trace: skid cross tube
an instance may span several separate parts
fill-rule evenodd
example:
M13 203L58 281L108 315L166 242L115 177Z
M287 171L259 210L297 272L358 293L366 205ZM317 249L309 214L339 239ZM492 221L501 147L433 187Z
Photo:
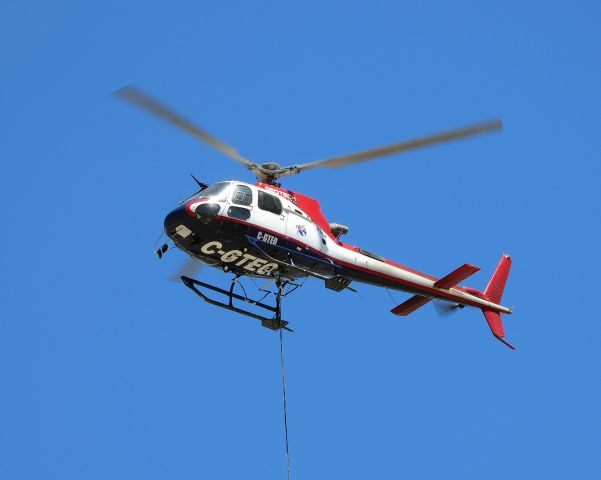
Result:
M279 284L276 296L276 307L271 306L248 298L240 295L233 292L234 285L237 280L237 276L233 281L229 291L220 288L182 275L181 279L185 286L189 288L195 293L204 301L212 305L244 315L261 321L262 326L274 330L284 329L292 332L293 330L287 327L288 322L281 319L281 303L282 291ZM270 318L233 306L233 299L237 299L274 313L274 318ZM208 297L199 290L196 286L212 290L228 297L229 303L223 303Z

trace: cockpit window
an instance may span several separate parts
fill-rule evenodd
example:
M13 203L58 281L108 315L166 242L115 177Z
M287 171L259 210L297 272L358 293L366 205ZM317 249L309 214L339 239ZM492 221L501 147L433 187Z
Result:
M220 182L222 183L217 183L209 186L205 189L198 193L200 197L211 196L215 196L219 195L225 191L231 184L227 182Z
M243 185L236 185L232 195L232 203L240 205L244 205L249 206L252 202L252 193L251 189L247 186Z
M220 195L226 191L231 185L229 182L222 182L211 185L197 193L191 196L188 200L192 200L196 199L201 198Z
M274 196L259 190L258 193L258 207L263 210L264 210L280 215L282 212L282 206L281 202L278 198Z

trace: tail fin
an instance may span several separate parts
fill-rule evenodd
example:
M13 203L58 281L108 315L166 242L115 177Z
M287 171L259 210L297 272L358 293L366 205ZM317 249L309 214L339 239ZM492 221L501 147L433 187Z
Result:
M491 302L496 304L500 304L511 266L512 261L509 256L504 254L498 264L484 292L484 297ZM516 349L502 338L505 336L502 320L499 312L486 309L482 309L483 313L490 328L495 337L510 348Z
M507 255L503 254L484 292L485 297L490 301L494 303L499 304L501 300L506 283L512 263L511 258Z

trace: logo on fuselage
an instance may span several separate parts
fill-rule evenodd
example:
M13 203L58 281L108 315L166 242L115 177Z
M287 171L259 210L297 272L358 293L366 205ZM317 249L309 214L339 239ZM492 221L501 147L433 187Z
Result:
M264 185L261 187L268 191L281 197L286 199L292 203L296 205L297 201L295 196L292 194L281 190L276 188L273 188L267 185Z

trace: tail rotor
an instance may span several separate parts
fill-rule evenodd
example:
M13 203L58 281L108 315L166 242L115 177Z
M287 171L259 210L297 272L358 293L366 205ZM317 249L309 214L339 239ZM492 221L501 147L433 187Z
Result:
M449 302L437 299L434 299L432 303L439 317L444 318L448 317L452 315L457 312L457 310L464 308L464 305L456 304L458 303Z

